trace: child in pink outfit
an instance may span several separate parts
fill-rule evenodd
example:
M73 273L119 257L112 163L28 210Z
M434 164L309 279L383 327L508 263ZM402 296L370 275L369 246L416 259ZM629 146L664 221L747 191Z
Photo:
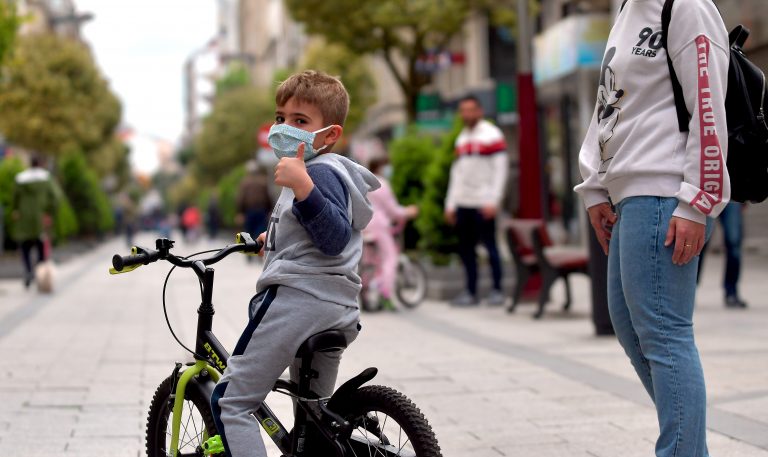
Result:
M385 307L393 309L392 300L396 278L399 249L395 241L393 233L393 225L415 217L418 213L418 209L415 205L401 206L397 200L386 177L387 173L388 163L387 159L373 159L368 167L377 177L381 184L380 188L368 194L368 198L373 207L373 217L364 231L365 235L375 242L379 260L374 280L378 285L378 290Z

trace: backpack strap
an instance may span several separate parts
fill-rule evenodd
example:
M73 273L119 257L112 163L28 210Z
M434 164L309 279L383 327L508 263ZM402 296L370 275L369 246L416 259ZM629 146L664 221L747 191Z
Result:
M687 110L685 103L682 87L676 75L668 48L667 38L669 27L671 20L671 14L674 0L666 0L662 12L662 45L665 50L674 97L678 121L679 131L684 132L689 130L688 125L690 121L690 115Z

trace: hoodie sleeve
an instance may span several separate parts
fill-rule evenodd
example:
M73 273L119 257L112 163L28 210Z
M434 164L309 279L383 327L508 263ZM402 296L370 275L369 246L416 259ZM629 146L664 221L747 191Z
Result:
M292 211L300 223L307 231L311 240L322 253L331 256L339 255L344 249L351 238L352 228L348 212L348 199L347 190L341 178L328 165L318 165L307 169L308 173L314 184L314 188L306 199L299 201L294 200Z
M600 155L598 139L597 105L595 110L586 135L579 153L579 167L583 182L575 187L574 190L579 193L587 208L609 201L607 190L599 183L598 168L600 164Z
M668 40L668 47L676 75L682 87L687 110L691 115L687 140L684 153L683 181L677 195L679 203L673 215L701 223L705 222L707 216L716 217L730 200L730 182L726 166L728 135L726 122L725 99L727 88L729 57L727 32L718 11L712 2L696 2L681 0L674 4Z

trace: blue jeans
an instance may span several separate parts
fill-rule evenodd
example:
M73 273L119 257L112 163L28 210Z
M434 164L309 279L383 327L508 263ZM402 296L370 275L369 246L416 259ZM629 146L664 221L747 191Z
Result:
M686 265L678 266L672 263L673 245L665 248L664 243L672 214L678 203L676 198L647 197L643 196L624 199L617 205L618 220L613 228L608 261L608 302L611 319L619 341L656 407L660 433L656 446L656 457L707 457L706 434L706 396L703 372L694 339L692 318L694 307L698 256Z
M724 281L724 288L726 297L733 296L738 296L737 289L737 284L740 276L741 258L741 250L743 233L742 204L737 202L730 202L723 210L720 215L719 219L723 229L724 240L726 255L726 263Z

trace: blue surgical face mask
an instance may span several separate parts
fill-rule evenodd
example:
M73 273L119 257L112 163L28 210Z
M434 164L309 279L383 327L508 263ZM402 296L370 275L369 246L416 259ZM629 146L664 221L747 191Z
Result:
M315 135L329 129L332 125L313 132L307 131L283 123L272 125L268 135L268 142L278 159L285 157L296 157L298 148L301 143L305 143L304 160L307 161L317 156L323 150L329 145L325 145L315 151L313 146Z
M390 164L386 164L380 168L380 175L388 180L391 179L393 170L392 166Z

